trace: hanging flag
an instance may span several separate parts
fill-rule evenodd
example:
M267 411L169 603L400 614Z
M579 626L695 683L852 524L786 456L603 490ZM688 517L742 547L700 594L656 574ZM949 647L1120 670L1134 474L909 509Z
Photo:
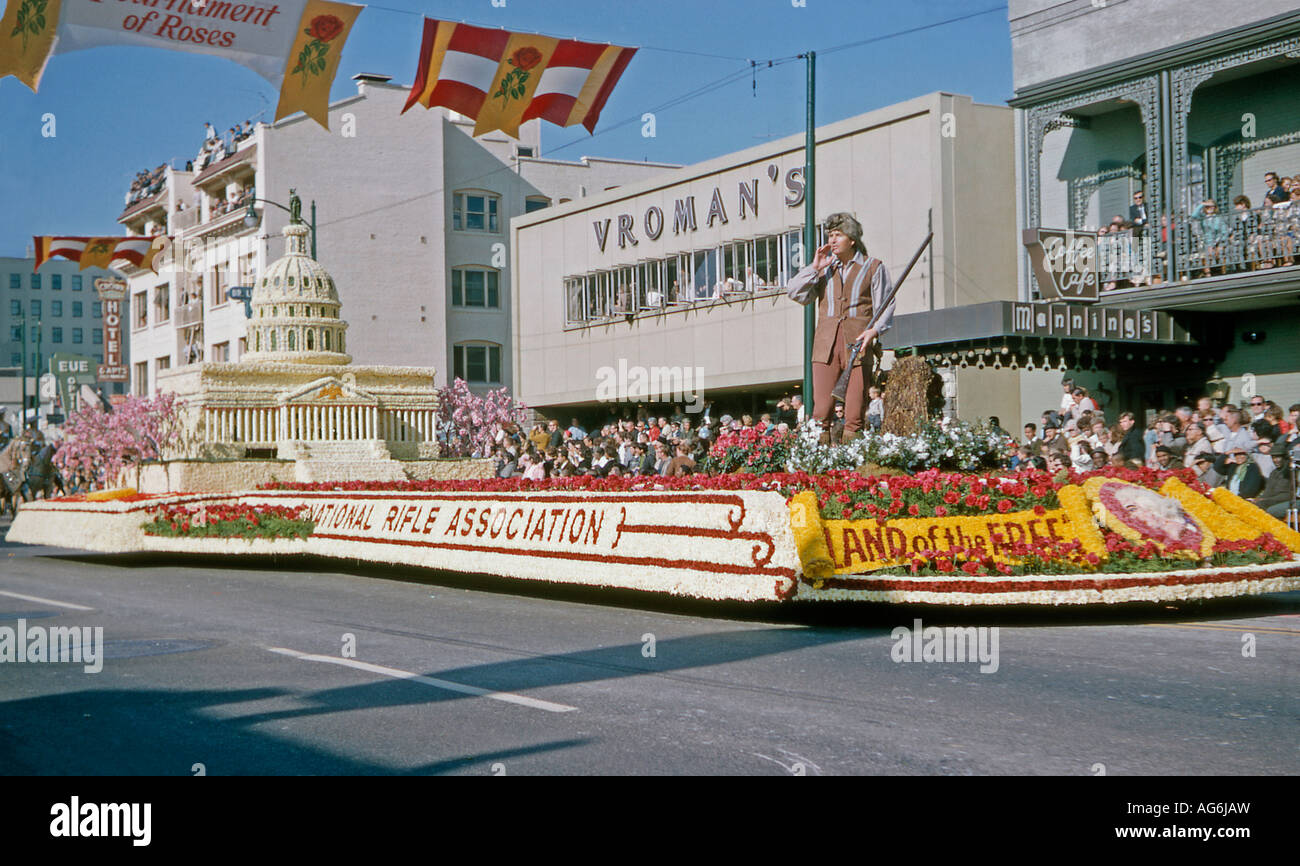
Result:
M427 107L442 106L476 120L474 136L498 129L516 138L521 123L538 117L565 127L580 123L591 133L609 96L637 49L490 29L426 18L417 74L403 113L417 103Z
M50 257L57 256L79 262L81 270L91 267L108 268L111 262L118 259L126 260L137 267L153 267L156 258L148 254L159 245L154 242L166 236L140 236L136 237L34 236L35 248L35 271Z
M328 97L345 41L362 6L323 0L267 0L239 3L222 0L137 0L131 4L114 0L9 0L0 26L0 79L11 73L35 92L50 55L107 45L142 45L218 56L246 66L281 91L275 120L301 109L327 129Z

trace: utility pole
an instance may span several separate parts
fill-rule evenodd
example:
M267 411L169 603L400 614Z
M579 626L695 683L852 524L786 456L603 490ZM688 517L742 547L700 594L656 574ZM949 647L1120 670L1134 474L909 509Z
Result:
M817 246L815 203L815 53L809 50L806 54L806 134L804 175L805 189L805 217L803 266L810 264L814 259ZM811 418L813 407L812 349L816 324L817 303L809 303L804 308L804 339L803 396L805 419Z
M27 350L28 326L28 318L25 314L22 319L22 355L20 372L22 385L22 399L18 424L19 428L15 435L20 434L26 428L27 388L27 376L28 354Z

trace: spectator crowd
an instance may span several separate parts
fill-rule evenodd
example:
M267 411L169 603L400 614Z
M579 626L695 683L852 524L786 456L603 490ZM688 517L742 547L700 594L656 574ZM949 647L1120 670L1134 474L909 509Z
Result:
M1161 469L1190 468L1206 485L1224 487L1283 520L1295 492L1291 469L1292 454L1300 445L1300 403L1286 409L1260 396L1251 397L1245 406L1226 404L1215 408L1210 397L1199 398L1196 408L1185 406L1153 412L1148 423L1140 424L1133 412L1123 412L1111 421L1085 390L1066 378L1060 407L1044 412L1039 423L1027 424L1010 460L1010 468L1029 465L1054 473L1070 468L1084 472L1108 466Z

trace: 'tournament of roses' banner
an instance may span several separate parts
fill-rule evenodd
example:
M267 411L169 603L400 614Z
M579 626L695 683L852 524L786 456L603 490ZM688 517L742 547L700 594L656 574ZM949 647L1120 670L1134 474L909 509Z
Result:
M248 67L281 90L276 120L300 109L327 128L328 95L347 36L362 7L325 0L273 0L239 3L222 0L8 0L0 28L0 77L13 74L35 92L50 55L107 45L141 45L215 55Z

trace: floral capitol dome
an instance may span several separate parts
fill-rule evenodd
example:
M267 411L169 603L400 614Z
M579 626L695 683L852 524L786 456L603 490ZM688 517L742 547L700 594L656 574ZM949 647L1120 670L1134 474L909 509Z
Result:
M255 283L250 303L252 315L247 328L248 350L243 360L342 365L350 363L352 356L345 354L345 332L348 324L339 317L340 305L334 281L325 268L307 254L307 240L311 228L300 222L292 222L281 230L286 239L285 255L268 266Z

